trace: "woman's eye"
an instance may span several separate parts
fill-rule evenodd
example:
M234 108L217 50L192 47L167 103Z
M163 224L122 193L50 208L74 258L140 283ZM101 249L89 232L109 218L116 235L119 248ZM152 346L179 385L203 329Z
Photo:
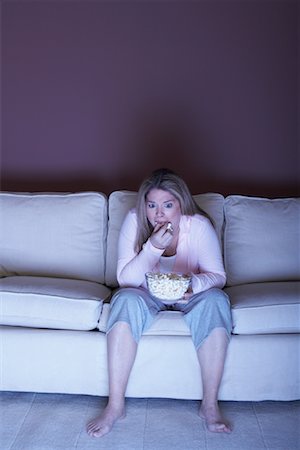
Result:
M173 203L169 202L171 203L168 203L164 206L167 208L172 208L173 207Z
M154 203L150 203L149 201L148 206L148 208L152 208L150 209L155 208L155 204Z

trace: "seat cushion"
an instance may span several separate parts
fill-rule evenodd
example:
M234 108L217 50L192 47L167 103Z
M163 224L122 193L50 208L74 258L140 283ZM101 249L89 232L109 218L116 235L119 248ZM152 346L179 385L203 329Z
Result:
M232 307L233 329L233 334L263 334L286 333L300 333L300 282L271 282L269 283L257 283L231 287L225 289L230 299Z
M224 242L224 260L228 286L250 283L281 281L300 281L300 198L269 199L234 195L227 197L224 204L225 219Z
M96 328L102 308L103 300L107 298L110 294L110 290L106 287L100 284L86 281L67 279L23 276L14 276L0 279L0 304L1 310L0 323L4 325L20 326L40 328L44 328L82 330L91 330Z
M173 336L171 335L180 336L190 336L190 331L183 317L183 313L179 311L162 311L157 314L153 323L149 329L143 335L164 335ZM106 332L107 326L107 322L109 314L110 306L108 303L104 303L100 319L98 326L98 329L103 332Z
M93 192L83 192L71 194L46 194L0 193L0 276L26 275L48 277L72 278L104 283L104 276L107 230L107 198L104 194Z
M118 285L116 276L117 256L117 244L121 227L125 217L128 211L136 206L137 192L122 190L124 191L116 191L110 194L108 204L109 223L107 241L107 254L105 278L105 284L111 287L117 287ZM221 244L224 216L223 210L224 204L224 198L221 194L215 193L206 193L192 196L196 202L212 219L219 239Z

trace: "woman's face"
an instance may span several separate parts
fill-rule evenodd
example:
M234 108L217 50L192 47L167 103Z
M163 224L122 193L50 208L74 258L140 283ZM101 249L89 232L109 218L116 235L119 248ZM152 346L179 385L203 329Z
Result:
M181 216L181 210L179 201L169 192L164 190L158 189L151 189L148 194L146 198L146 210L147 218L154 228L156 224L164 224L171 221L174 230L178 229Z

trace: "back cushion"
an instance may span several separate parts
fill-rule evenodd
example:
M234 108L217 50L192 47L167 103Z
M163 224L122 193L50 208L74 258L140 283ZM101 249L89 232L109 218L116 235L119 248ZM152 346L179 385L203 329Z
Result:
M19 275L27 275L72 278L103 283L104 279L107 227L107 197L100 193L86 193L72 194L24 194L0 193L0 276Z
M135 207L137 196L137 192L127 191L116 191L110 194L108 205L109 224L107 244L106 274L105 276L106 284L111 287L115 287L118 285L116 277L117 259L118 243L119 233L123 222L126 215L129 210ZM220 241L221 242L222 229L223 225L223 215L224 197L220 194L210 193L194 195L194 198L197 203L212 219Z
M295 198L275 199L269 199L241 196L230 196L225 199L225 216L224 249L225 268L227 273L227 282L228 286L254 282L300 280L299 240L300 218L300 199Z

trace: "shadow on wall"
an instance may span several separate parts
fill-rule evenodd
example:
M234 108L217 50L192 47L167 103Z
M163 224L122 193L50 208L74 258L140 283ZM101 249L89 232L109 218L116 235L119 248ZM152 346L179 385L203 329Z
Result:
M130 181L135 172L134 187L137 188L140 182L154 170L163 167L169 168L180 174L187 182L196 177L196 173L194 172L193 155L195 151L195 139L193 139L193 131L190 125L191 121L184 109L185 108L173 108L172 110L160 107L151 112L140 114L135 127L136 132L132 135L130 140L125 147L125 154L132 156L127 166L122 168L121 178L126 186L131 185Z
M279 197L294 197L300 195L296 180L291 180L287 183L262 183L257 181L241 179L238 175L233 179L217 176L213 172L212 157L208 151L212 146L203 130L193 126L192 114L183 114L174 108L173 111L163 111L139 115L138 124L134 129L139 131L132 135L123 149L123 161L118 161L110 168L104 169L104 174L96 171L103 168L103 161L90 160L91 171L81 175L76 167L76 174L60 175L56 173L44 175L33 173L26 176L3 174L0 188L4 191L27 192L70 192L91 191L102 192L107 195L116 190L127 190L136 191L142 180L150 174L152 170L162 167L167 167L173 170L183 177L193 194L209 192L215 192L225 195L236 194L274 198ZM198 162L191 156L198 153ZM199 152L201 152L201 167L199 167Z
M101 192L107 195L116 190L123 190L136 191L144 177L138 177L138 181L134 181L132 175L123 176L121 183L112 179L109 184L100 177L93 175L85 177L78 176L74 177L53 178L41 177L16 178L12 177L3 178L1 185L1 190L11 192L79 192L90 191ZM274 198L285 197L298 197L300 193L298 187L293 184L264 184L262 183L248 184L241 181L231 182L225 181L219 179L215 181L211 178L208 180L202 179L202 182L190 181L189 176L184 178L193 194L212 192L223 194L225 196L234 194Z

